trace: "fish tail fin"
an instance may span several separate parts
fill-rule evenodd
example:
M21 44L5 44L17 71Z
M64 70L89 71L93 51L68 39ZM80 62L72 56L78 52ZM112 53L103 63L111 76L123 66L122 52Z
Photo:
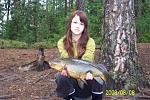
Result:
M102 64L97 64L97 68L101 69L101 70L105 77L106 81L105 84L106 82L106 88L110 90L112 90L116 89L117 86L116 86L115 82L111 76L110 76L108 71L107 70L106 66L105 66Z
M117 89L116 83L115 82L111 76L109 74L107 77L106 85L106 89L110 90L114 90Z

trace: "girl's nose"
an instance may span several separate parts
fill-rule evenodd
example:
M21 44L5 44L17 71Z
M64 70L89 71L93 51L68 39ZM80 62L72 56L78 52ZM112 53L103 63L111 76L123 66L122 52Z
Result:
M76 26L79 27L80 25L78 22Z

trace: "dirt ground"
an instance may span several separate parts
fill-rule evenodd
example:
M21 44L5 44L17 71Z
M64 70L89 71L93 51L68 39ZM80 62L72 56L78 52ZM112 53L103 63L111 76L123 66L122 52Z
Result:
M4 100L2 99L9 100L62 100L62 99L57 97L55 91L56 83L55 85L54 75L56 72L56 71L52 69L39 72L34 71L30 71L24 72L19 70L18 67L21 65L26 64L30 62L35 60L38 52L38 49L0 49L0 100ZM150 63L150 43L146 43L144 44L138 44L138 49L140 61L140 63L146 76L150 78L150 67L149 69ZM59 54L57 48L52 48L54 49L45 49L44 52L45 56L45 60L48 61L54 58L59 57ZM97 62L100 51L97 48L95 55L95 59ZM112 98L111 100L117 100ZM105 99L107 100L107 98L103 98ZM119 99L122 100L122 99L123 98Z

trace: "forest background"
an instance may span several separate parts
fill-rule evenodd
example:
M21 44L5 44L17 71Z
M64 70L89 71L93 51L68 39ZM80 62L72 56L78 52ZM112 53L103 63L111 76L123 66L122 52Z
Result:
M65 33L67 22L71 13L76 10L76 0L0 0L0 48L37 48L41 46L45 48L50 48L55 47L57 42ZM148 0L136 0L134 5L135 7L135 11L136 27L138 43L149 43L150 41L150 24L149 26L150 20L150 1ZM101 35L102 31L101 32L102 24L102 0L86 0L85 3L85 11L87 14L89 21L89 28L90 36L95 40L97 45L101 44L102 34Z
M19 66L33 64L29 62L36 61L37 54L39 46L43 46L45 55L45 60L47 61L54 58L59 57L59 53L56 47L56 43L61 37L65 35L65 31L68 19L71 13L80 7L80 9L83 8L87 15L89 20L89 27L90 35L95 41L98 46L97 47L95 55L95 61L106 64L106 66L111 68L110 72L121 90L127 89L140 91L142 94L133 95L132 99L133 98L144 98L149 99L150 88L149 90L150 82L149 70L150 60L149 62L150 54L149 50L150 46L150 4L150 0L0 0L0 66L0 85L4 87L0 87L0 98L14 98L15 100L24 99L41 99L45 98L48 100L59 100L55 93L55 89L56 85L54 81L54 75L56 71L52 69L50 71L34 72L33 71L23 72L18 69ZM118 27L113 30L112 23L110 22L114 22L113 26ZM115 71L117 65L117 73L113 73ZM121 95L121 99L127 98ZM118 40L122 40L121 44ZM117 7L117 5L118 9L112 9ZM124 38L125 35L128 38ZM122 25L121 27L118 25ZM144 74L146 77L145 79Z

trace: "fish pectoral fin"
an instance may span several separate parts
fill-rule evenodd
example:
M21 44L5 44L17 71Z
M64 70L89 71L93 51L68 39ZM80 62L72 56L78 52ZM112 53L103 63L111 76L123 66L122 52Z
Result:
M87 84L86 80L82 79L81 80L86 84L87 86Z
M84 80L83 82L83 79L77 79L78 84L81 89L85 88L84 87L84 82L86 84L88 83Z
M99 77L94 77L94 78L99 84L103 85L104 81Z

